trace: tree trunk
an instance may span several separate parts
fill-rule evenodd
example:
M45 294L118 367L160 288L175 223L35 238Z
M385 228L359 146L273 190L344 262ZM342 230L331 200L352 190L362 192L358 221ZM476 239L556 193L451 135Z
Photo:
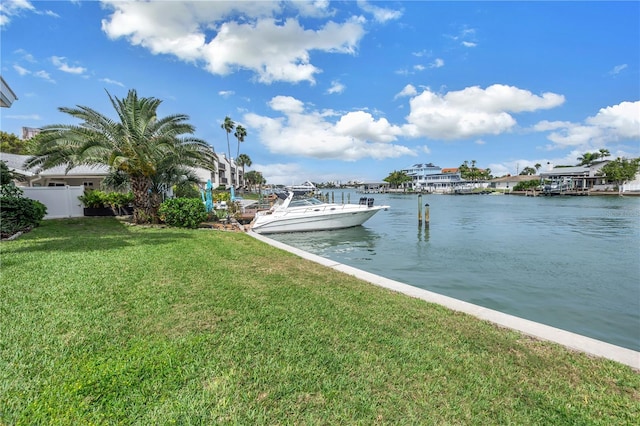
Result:
M137 224L142 224L150 222L153 218L153 213L151 209L150 197L149 196L149 191L151 187L151 180L144 176L131 176L131 188L134 195L134 202L133 221Z
M151 217L151 221L155 224L159 222L158 212L162 202L162 198L160 193L152 191L149 195L149 202L150 204L149 213Z

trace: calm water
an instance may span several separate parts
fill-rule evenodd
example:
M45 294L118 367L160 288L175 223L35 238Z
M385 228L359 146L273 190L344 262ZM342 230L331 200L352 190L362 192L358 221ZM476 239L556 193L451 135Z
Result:
M324 257L395 280L486 307L640 351L640 197L537 197L470 195L466 196L424 195L421 202L430 204L430 227L419 229L417 223L418 199L416 195L375 194L376 204L390 204L390 210L379 212L363 226L344 230L270 235L274 239ZM350 192L350 200L355 203L361 195ZM336 202L341 201L341 192L334 192Z

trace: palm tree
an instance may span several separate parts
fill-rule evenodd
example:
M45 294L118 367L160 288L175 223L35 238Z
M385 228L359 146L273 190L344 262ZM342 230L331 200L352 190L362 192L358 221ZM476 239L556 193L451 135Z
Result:
M26 160L27 167L40 166L44 169L66 164L67 170L79 165L107 165L113 172L119 172L127 177L134 195L134 221L139 224L157 220L157 200L151 195L153 184L171 167L200 167L213 170L214 150L203 140L190 136L196 128L187 123L188 116L179 113L158 119L157 110L162 101L155 98L139 98L135 90L130 90L126 98L120 99L107 93L120 121L115 121L89 107L81 106L74 108L62 107L58 109L81 121L80 125L57 124L44 127L34 156Z
M536 173L538 172L541 167L542 167L540 163L536 163L534 166L534 167L536 171Z
M586 152L576 159L581 162L580 163L579 165L590 165L602 155L598 152L590 153L592 152Z
M239 154L239 149L241 141L242 142L244 142L244 138L247 136L247 132L245 128L241 125L237 125L235 129L234 135L237 139L238 142L237 147L237 153L236 158L238 158Z
M247 154L241 154L237 156L236 160L236 164L241 167L242 167L243 180L246 181L245 168L245 166L251 166L252 162L250 158Z
M536 171L533 167L527 166L518 174L521 175L535 175Z
M228 149L229 161L231 161L230 148L229 139L229 135L235 128L235 124L229 116L226 116L223 123L221 124L221 128L225 130L226 134Z
M600 158L604 158L609 156L611 155L609 150L605 148L601 148L599 151L599 156Z
M382 180L392 185L396 188L401 185L412 180L412 178L402 171L393 171L387 177Z
M249 184L251 188L256 185L266 184L266 181L261 173L257 171L253 170L246 173L246 179Z

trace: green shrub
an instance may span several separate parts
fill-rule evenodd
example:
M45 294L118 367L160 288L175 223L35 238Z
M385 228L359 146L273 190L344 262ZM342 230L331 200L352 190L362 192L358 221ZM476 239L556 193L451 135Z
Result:
M0 235L5 238L20 232L26 232L37 226L46 214L47 210L45 205L41 202L20 196L10 195L12 196L4 196L0 197Z
M188 182L183 183L174 186L174 193L176 198L194 198L201 199L201 195L200 191L195 184Z
M540 180L539 179L535 179L533 180L529 180L520 182L514 186L513 190L516 191L525 191L525 190L537 188L540 184Z
M132 192L125 193L115 192L105 193L105 203L115 209L122 207L128 206L130 204L134 201L134 196Z
M204 204L201 200L192 198L175 198L164 201L161 205L158 212L161 220L170 226L192 228L197 228L199 224L207 220L208 215Z
M111 192L107 193L99 190L87 190L83 195L78 197L78 198L86 208L97 208L110 207L115 210L128 205L134 201L134 196L132 192L125 193L117 192Z
M86 208L101 208L107 206L107 196L105 192L98 190L87 190L83 195L78 197L78 198Z

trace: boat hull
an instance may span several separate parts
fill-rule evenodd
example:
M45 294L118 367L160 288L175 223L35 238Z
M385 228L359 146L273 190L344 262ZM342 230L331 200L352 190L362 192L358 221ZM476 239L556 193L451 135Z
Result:
M380 210L386 208L386 206L376 206L372 207L360 206L363 208L346 210L341 211L337 209L330 211L308 212L286 212L282 214L273 213L256 216L252 228L254 232L261 234L329 230L347 228L361 225Z

